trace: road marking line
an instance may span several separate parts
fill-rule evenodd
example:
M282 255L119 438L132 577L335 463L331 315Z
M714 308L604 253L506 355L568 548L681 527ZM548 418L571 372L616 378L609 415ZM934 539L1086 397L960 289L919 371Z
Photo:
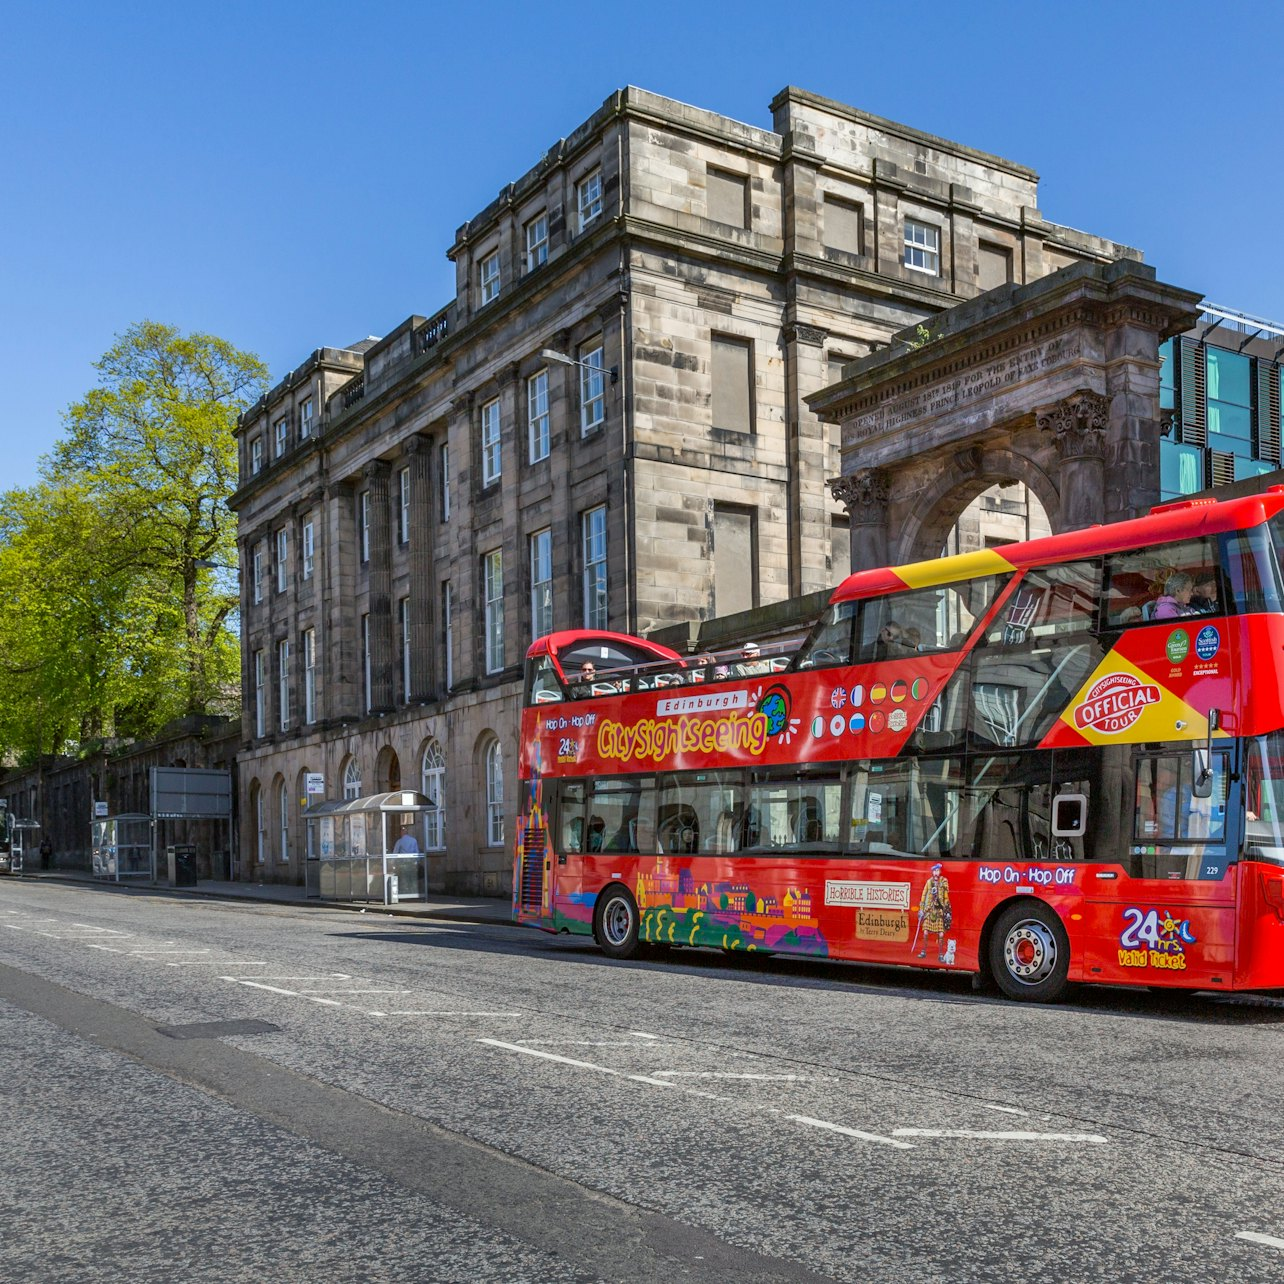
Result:
M360 989L342 990L336 989L302 990L296 992L302 996L307 997L314 995L336 994L343 995L374 994L409 994L413 991L402 989L368 988L370 989Z
M1025 1131L1002 1132L965 1129L935 1129L900 1128L892 1130L894 1136L911 1136L925 1138L1065 1142L1077 1142L1097 1144L1108 1144L1108 1139L1099 1135L1084 1133L1040 1133Z
M573 1040L558 1040L524 1041L525 1046L577 1046L600 1047L649 1047L654 1045L650 1043L639 1043L625 1040L607 1041Z
M854 1138L901 1149L914 1148L912 1144L900 1141L806 1116L786 1115L787 1120L831 1131Z
M388 1010L384 1011L370 1010L366 1014L373 1017L384 1017L405 1015L424 1016L471 1017L491 1017L520 1018L525 1014L518 1012L472 1012L437 1010Z
M629 1031L628 1033L632 1036L648 1039L659 1039L661 1036L645 1032L637 1031Z
M150 957L179 954L186 955L208 954L212 951L208 948L194 948L181 948L158 950L139 950L129 951L131 956Z
M1284 1239L1279 1238L1255 1232L1244 1231L1236 1233L1235 1237L1240 1239L1273 1247L1284 1249Z
M101 950L107 952L119 953L124 954L128 952L125 948L121 948L99 944L88 943L86 948Z
M729 1072L702 1072L675 1070L657 1070L652 1073L658 1076L767 1081L801 1081L811 1077L792 1074L743 1073Z
M257 988L269 992L292 997L300 997L295 991L283 988L264 984L254 981L244 980L240 978L227 976L219 978L224 980L235 981L252 988Z
M997 1112L1020 1116L1028 1116L1028 1112L1022 1109L1003 1106L994 1104L980 1103L982 1108Z
M172 967L193 966L218 966L222 967L231 966L266 966L268 961L239 961L223 959L202 959L186 961L173 961L165 964Z
M260 976L255 979L258 981L309 981L332 980L351 980L356 979L347 974L327 974L323 975L293 976L288 975L266 976ZM240 981L243 979L235 976L218 978L233 981Z

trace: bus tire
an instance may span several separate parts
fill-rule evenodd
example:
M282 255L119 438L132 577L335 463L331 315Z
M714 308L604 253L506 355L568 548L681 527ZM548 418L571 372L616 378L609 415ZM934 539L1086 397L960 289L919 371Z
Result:
M991 974L1002 993L1011 999L1037 1002L1057 1002L1068 990L1069 942L1064 928L1055 912L1042 903L1025 901L1013 904L1001 913L990 936L989 960Z
M639 918L636 902L627 889L618 884L607 889L597 901L594 919L594 936L600 948L611 958L628 959L636 956L639 949Z

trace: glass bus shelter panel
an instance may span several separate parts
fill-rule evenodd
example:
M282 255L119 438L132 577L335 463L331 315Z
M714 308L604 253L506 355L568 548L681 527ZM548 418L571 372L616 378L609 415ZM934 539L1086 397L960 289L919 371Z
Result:
M143 814L122 814L93 822L91 858L91 869L94 876L119 881L123 878L154 878L151 816Z

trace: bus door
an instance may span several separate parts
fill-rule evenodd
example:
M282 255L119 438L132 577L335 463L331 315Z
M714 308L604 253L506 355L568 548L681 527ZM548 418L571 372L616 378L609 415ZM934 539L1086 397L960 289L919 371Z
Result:
M1234 855L1239 840L1234 805L1240 794L1236 779L1236 745L1225 742L1214 745L1184 743L1171 745L1138 745L1131 753L1129 790L1131 841L1120 846L1117 864L1102 850L1088 880L1085 978L1144 984L1230 985L1235 945Z

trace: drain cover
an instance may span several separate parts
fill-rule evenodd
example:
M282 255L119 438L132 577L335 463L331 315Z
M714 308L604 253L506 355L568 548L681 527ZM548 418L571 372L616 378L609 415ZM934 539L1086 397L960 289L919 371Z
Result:
M276 1032L281 1028L273 1023L255 1019L241 1019L155 1027L159 1034L176 1039L211 1039L232 1036Z

